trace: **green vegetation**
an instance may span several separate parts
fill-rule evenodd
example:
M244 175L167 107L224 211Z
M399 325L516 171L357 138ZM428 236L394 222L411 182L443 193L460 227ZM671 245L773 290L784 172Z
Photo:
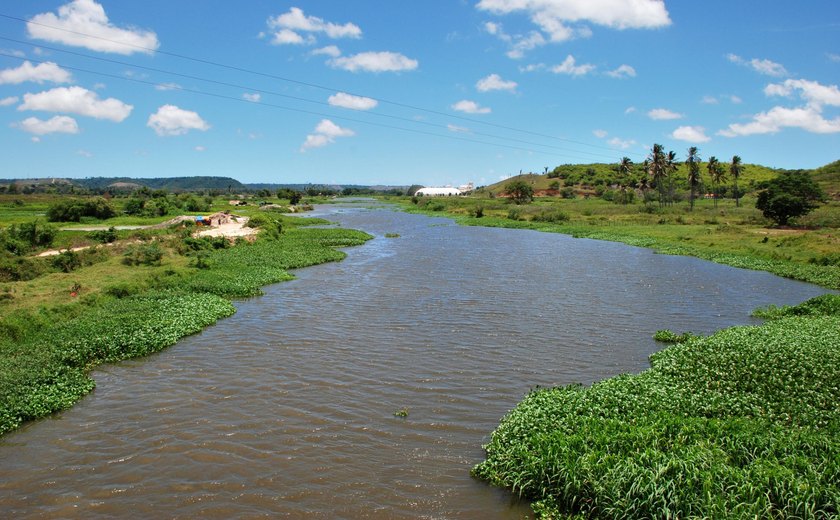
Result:
M586 388L578 386L534 390L504 418L486 446L487 459L472 470L475 476L534 500L534 510L543 517L654 518L836 518L840 510L840 360L840 296L827 295L777 314L778 318L761 326L733 327L704 338L690 338L651 356L651 369L640 374L615 377Z
M191 236L196 229L191 221L160 229L128 231L107 230L81 233L66 231L57 233L76 236L72 240L59 238L67 245L80 241L86 245L107 244L76 252L66 250L57 255L39 258L30 255L54 243L55 227L33 220L0 229L0 314L0 434L16 429L20 424L68 408L95 386L88 372L98 364L151 354L235 311L228 298L258 295L262 285L292 279L287 270L342 259L346 254L335 249L362 244L372 236L353 230L308 227L326 220L293 218L252 208L253 222L263 229L255 240ZM99 200L61 200L38 198L40 207L81 207L102 205ZM156 199L172 199L172 194L164 194Z
M762 211L764 216L780 225L786 225L792 220L809 213L818 207L820 202L825 202L825 195L820 187L812 177L805 173L797 172L785 172L765 184L765 188L757 195L756 208Z

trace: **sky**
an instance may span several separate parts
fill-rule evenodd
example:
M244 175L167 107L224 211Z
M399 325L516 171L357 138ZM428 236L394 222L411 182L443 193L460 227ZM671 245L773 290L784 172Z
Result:
M697 145L704 160L714 155L724 163L737 154L746 162L777 168L814 168L840 159L840 8L838 0L379 0L247 0L143 0L7 0L0 7L0 178L229 176L246 183L280 183L426 185L492 184L520 172L539 172L569 163L617 162L624 156L641 163L655 142L685 158L688 147Z

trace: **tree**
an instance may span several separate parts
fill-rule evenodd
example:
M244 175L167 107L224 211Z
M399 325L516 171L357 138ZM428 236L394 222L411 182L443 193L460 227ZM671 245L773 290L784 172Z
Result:
M651 153L648 158L648 172L652 178L652 182L656 187L659 193L659 203L660 207L664 205L665 201L665 181L668 175L668 159L664 152L664 147L660 144L654 144Z
M715 209L717 206L718 192L719 186L725 179L725 172L721 164L715 156L710 156L707 166L707 170L711 178L713 186L713 196Z
M505 187L506 191L517 205L530 202L533 200L533 187L525 181L519 180L508 183Z
M740 175L743 170L742 161L739 156L735 155L732 159L729 169L730 175L732 176L734 187L734 194L736 202L736 207L740 207L739 206L740 193L738 189L738 179Z
M668 197L667 201L669 204L673 204L674 198L674 180L675 174L680 164L680 162L676 160L676 153L673 151L669 151L666 160L666 167L668 182Z
M625 204L628 202L627 189L629 182L630 173L632 172L633 163L631 159L625 156L621 160L619 164L618 169L620 176L620 188L622 195L622 203Z
M764 189L759 193L756 204L756 208L762 211L764 216L779 225L784 226L797 217L805 215L818 207L820 202L825 201L825 194L821 188L808 173L791 171L781 173L778 177L765 183Z
M700 185L701 178L700 177L700 157L698 147L693 146L688 149L688 156L686 162L688 169L688 182L690 190L690 208L693 212L695 194Z

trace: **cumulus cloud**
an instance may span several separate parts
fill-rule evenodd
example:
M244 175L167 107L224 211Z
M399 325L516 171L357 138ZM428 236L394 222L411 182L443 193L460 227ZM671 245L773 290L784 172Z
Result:
M607 71L605 74L608 76L618 79L622 79L631 77L635 77L637 74L635 69L631 66L626 64L622 64L617 68L611 71Z
M778 84L771 84L764 88L765 94L769 96L789 96L798 92L801 98L811 105L818 107L825 105L834 106L840 106L840 89L835 85L823 85L817 82L801 79L794 80L790 79Z
M606 142L613 147L623 149L627 149L636 144L636 141L631 139L627 140L624 140L617 137L613 137Z
M748 67L761 74L777 77L783 77L788 75L788 73L784 66L780 64L767 59L760 59L754 58L750 60L747 60L735 54L729 53L726 58L733 63Z
M600 129L595 129L597 130L593 130L593 135L601 139L607 137L608 133L606 130Z
M494 73L487 76L479 80L476 84L476 88L479 92L498 91L496 90L515 92L518 85L515 81L507 80L503 80L499 75Z
M719 104L719 99L713 96L707 95L701 99L701 103L706 104L713 104L711 105Z
M119 28L110 22L102 6L93 0L73 0L59 8L57 15L51 12L35 15L27 23L27 30L30 38L60 43L71 46L83 47L95 51L129 55L135 53L153 53L160 45L155 32L133 28Z
M343 128L328 119L324 119L319 122L312 134L307 135L305 140L299 151L304 152L310 149L322 147L332 143L339 137L350 137L355 135L355 132L349 129Z
M361 28L352 23L338 24L331 22L327 22L320 18L313 16L307 16L299 7L291 7L289 12L268 19L267 23L269 28L273 31L272 43L279 45L288 44L314 44L317 40L316 35L323 34L332 39L345 38L360 38L362 34Z
M647 114L650 119L657 120L667 120L682 119L683 115L664 108L651 109Z
M16 96L12 96L0 99L0 106L9 106L14 104L18 102L19 98Z
M777 96L792 97L795 93L806 105L792 108L777 106L753 116L751 122L730 124L727 128L718 132L721 136L732 137L759 134L777 133L784 128L798 128L809 132L822 134L840 132L840 116L829 119L822 114L825 106L835 107L840 105L840 89L835 85L823 85L817 82L801 79L796 80L790 79L782 83L769 85L763 90L767 96Z
M707 142L711 139L705 135L705 129L700 126L680 126L671 133L671 138L694 143L702 143Z
M576 77L585 75L595 70L595 65L589 64L585 64L577 65L575 59L572 55L568 55L562 63L551 68L551 71L557 74L564 74Z
M459 126L452 124L447 124L447 129L452 132L455 133L471 133L471 130L468 128Z
M81 149L76 151L76 155L83 156L81 157L89 158L93 157L93 153L87 150Z
M156 84L154 88L159 91L165 91L178 90L182 89L182 86L176 83L168 82L170 83L164 83Z
M28 93L24 95L24 101L17 110L31 110L51 112L64 112L117 122L121 122L129 116L134 107L114 98L101 100L95 92L76 86L70 87L60 87L35 94Z
M508 35L503 32L500 25L492 22L485 24L485 30L510 44L513 57L520 57L523 52L535 46L550 42L563 42L574 38L591 36L592 32L587 23L621 30L626 29L650 29L668 26L671 22L663 0L480 0L476 6L477 9L499 15L505 15L517 12L525 12L540 31L534 33L542 40L538 40L533 36L525 37ZM530 47L522 44L530 38Z
M624 114L627 115L634 113L638 110L637 109L635 106L631 106L626 109L625 108Z
M261 94L259 93L244 93L243 95L243 99L244 99L251 102L259 102L261 99Z
M53 62L47 62L34 65L28 61L24 61L19 67L8 69L0 70L0 84L18 84L29 81L41 84L47 81L55 83L68 83L72 81L72 77L70 73Z
M381 52L365 52L350 56L333 58L328 62L332 67L347 70L353 72L361 71L374 72L392 72L416 69L419 64L417 60L411 59L399 53L385 51Z
M156 112L148 117L147 126L151 128L160 136L174 136L186 134L190 130L207 131L211 126L196 113L196 112L182 109L176 106L167 104L160 107Z
M77 134L79 131L78 123L72 118L68 116L55 116L45 121L35 117L31 117L12 125L28 133L33 134L38 136L55 133Z
M340 91L339 93L332 95L328 98L328 102L330 105L355 110L361 110L361 111L373 109L378 105L378 101L374 99L366 97L352 95Z
M491 112L491 109L487 107L482 107L477 103L473 101L467 100L462 100L450 106L452 109L458 111L471 114L487 114Z
M326 55L335 58L342 54L339 48L335 45L331 45L325 47L314 50L310 53L313 55Z

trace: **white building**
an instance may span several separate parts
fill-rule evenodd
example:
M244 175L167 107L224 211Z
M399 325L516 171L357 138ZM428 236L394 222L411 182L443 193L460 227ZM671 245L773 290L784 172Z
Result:
M432 187L430 188L422 188L418 190L415 194L417 196L462 196L462 191L457 188L449 187Z

